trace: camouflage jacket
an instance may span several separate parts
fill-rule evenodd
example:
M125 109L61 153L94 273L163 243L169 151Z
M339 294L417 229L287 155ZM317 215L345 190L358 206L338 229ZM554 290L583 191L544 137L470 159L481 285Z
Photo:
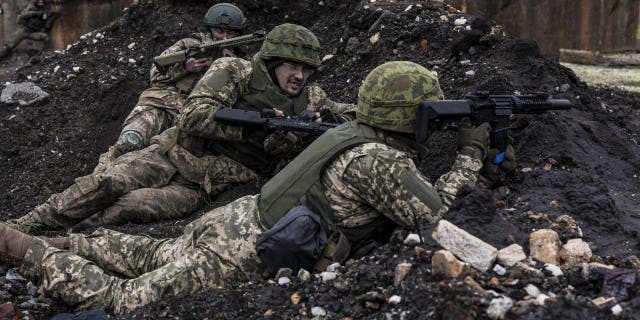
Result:
M191 181L206 186L206 180L207 172L216 168L210 168L219 152L215 150L207 149L207 141L214 141L218 140L227 141L243 142L246 134L245 128L217 123L213 120L213 115L219 107L233 107L241 96L250 92L248 87L253 71L251 62L237 58L221 58L216 60L195 87L186 101L179 119L178 125L154 140L167 146L167 154L182 175ZM306 110L316 111L326 108L330 109L339 116L355 112L356 106L352 104L337 103L330 100L325 92L319 87L315 85L307 85L304 91L307 103ZM262 63L258 63L259 67L266 69Z
M344 230L355 229L372 224L384 217L403 227L415 227L423 224L436 222L450 207L461 185L476 185L478 173L483 164L481 151L473 147L466 147L458 154L450 171L442 176L432 185L417 169L413 160L415 153L406 144L386 138L387 144L379 143L366 143L349 149L336 158L326 169L321 178L322 183L325 188L325 194L333 210L335 225ZM407 180L413 180L413 184L418 184L420 188L436 191L442 204L437 211L432 210L433 205L421 199L413 192Z
M195 73L189 72L185 69L183 63L178 63L161 72L154 64L150 71L150 79L151 87L142 92L139 98L138 105L144 105L162 108L174 109L180 111L181 108L196 82L204 75L206 69L200 72ZM188 37L180 40L162 52L161 55L169 54L184 50L194 45L205 44L209 43L213 41L208 34L202 33L195 33ZM235 56L233 52L226 50L222 53L226 56ZM220 57L212 57L215 59Z

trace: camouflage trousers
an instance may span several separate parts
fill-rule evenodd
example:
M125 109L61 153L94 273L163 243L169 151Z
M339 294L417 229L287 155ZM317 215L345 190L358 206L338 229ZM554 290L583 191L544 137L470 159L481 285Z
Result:
M0 57L3 57L7 55L23 40L28 38L29 39L37 41L47 41L49 38L48 34L44 32L34 32L27 29L23 27L21 27L10 36L8 40L4 42L4 47L0 49Z
M10 222L17 228L26 232L35 232L41 229L62 228L70 228L77 231L88 227L109 224L115 225L130 222L137 223L179 218L191 213L202 207L208 195L201 185L189 181L182 176L168 158L162 153L159 145L154 144L144 149L130 152L121 156L102 173L95 173L76 179L74 184L63 191L53 195L43 204L39 205L26 215ZM218 161L214 163L216 171L211 170L206 177L216 185L205 185L214 194L224 189L229 183L244 182L252 179L256 176L250 170L224 157L216 157Z
M257 219L257 195L244 197L208 212L185 227L183 234L175 239L154 239L149 237L129 235L106 229L99 229L90 235L70 234L71 246L69 251L57 249L36 238L27 252L21 271L32 279L40 279L42 288L45 294L79 309L100 308L118 314L129 312L135 308L166 296L187 294L209 288L223 287L227 281L236 280L245 281L261 274L263 269L255 250L256 238L262 231Z
M152 137L161 133L167 129L175 125L178 114L176 110L144 105L136 105L129 115L125 119L121 133L127 131L134 131L140 134L144 141L144 147L148 146ZM94 170L94 173L104 172L116 159L115 152L115 147L111 146L108 151L99 156L98 164Z

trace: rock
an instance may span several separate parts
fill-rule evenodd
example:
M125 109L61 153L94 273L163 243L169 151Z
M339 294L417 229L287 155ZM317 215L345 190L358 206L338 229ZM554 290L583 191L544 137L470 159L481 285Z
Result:
M341 265L340 263L336 262L327 266L326 272L337 272L337 270Z
M396 266L394 276L394 286L398 286L403 280L406 276L411 270L412 268L412 264L408 263L401 263Z
M543 262L557 265L559 261L559 252L561 247L561 243L558 235L555 231L548 229L543 229L531 233L529 236L529 246L531 257Z
M274 279L278 279L284 277L291 277L293 272L292 271L290 268L280 268L276 274Z
M403 243L410 246L412 245L416 245L420 244L422 239L421 238L418 234L412 233L405 238L405 239Z
M496 264L493 269L494 272L499 275L502 276L506 274L506 269L499 264Z
M357 37L352 37L348 39L345 48L345 52L348 54L352 54L356 52L360 45L360 43Z
M13 269L9 269L11 270L8 270L5 276L5 279L9 281L29 281Z
M266 310L264 314L263 313L264 318L270 318L274 315L274 311L271 309L267 309L269 310Z
M300 294L297 291L290 296L290 300L292 303L292 304L296 305L300 302L301 298Z
M558 233L561 239L565 241L569 239L577 238L581 238L583 235L581 228L577 224L574 218L568 215L561 215L556 218L554 222L551 226L551 228Z
M286 277L281 277L279 278L278 279L278 284L281 285L286 285L290 283L291 282L290 278Z
M386 301L390 304L395 305L400 303L401 301L401 297L397 295L393 295Z
M563 93L569 90L570 89L570 85L566 83L559 86L559 91Z
M321 275L322 281L325 282L331 281L337 278L337 274L334 272L322 272Z
M306 282L310 280L311 276L310 272L304 269L300 269L297 276L298 276L298 279L302 282Z
M464 280L464 283L470 287L473 291L478 292L482 292L485 290L470 276L466 276Z
M386 301L385 297L382 293L375 291L370 291L357 297L357 300L362 303L368 302L379 303Z
M467 20L468 19L463 18L459 18L454 20L454 25L456 26L460 26L466 24Z
M454 278L459 276L469 270L469 264L463 262L457 259L451 252L444 250L439 250L433 255L432 260L432 272L435 274L441 274L450 277Z
M615 302L615 298L613 297L599 297L592 299L591 302L594 306L598 308L602 308L612 304Z
M32 82L24 82L20 83L8 83L0 95L0 102L8 104L18 104L21 106L29 106L44 101L50 97L50 95Z
M128 61L129 64L134 65L137 63L135 59L131 58L129 58Z
M72 70L77 73L81 71L81 68L76 66L77 67L73 67Z
M444 248L452 253L461 260L466 262L480 271L485 272L491 267L497 256L497 249L489 244L485 242L454 225L446 220L441 219L432 234L432 238Z
M475 76L476 72L473 70L469 70L465 72L465 76L467 77L471 77Z
M521 280L525 283L543 283L545 279L544 273L537 269L531 267L522 262L518 262L513 268L510 272L510 279L516 279Z
M376 33L369 38L369 42L373 45L379 41L380 37L380 32L378 32Z
M545 303L547 299L551 298L550 297L544 294L539 294L536 298L536 303L540 306L544 306Z
M351 287L347 281L340 279L335 279L332 284L333 286L338 292L343 293L349 292Z
M16 309L13 303L6 303L1 305L0 306L0 319L12 319L16 313Z
M446 15L442 15L439 17L441 21L446 22L450 21L449 20L449 19Z
M567 266L572 266L580 264L580 263L589 262L592 256L592 251L588 244L581 239L571 239L564 245L559 253L561 260L563 260Z
M60 67L59 65L56 65L53 70L53 73L57 73L55 72L59 71Z
M545 268L545 270L549 272L551 275L556 277L561 276L563 275L563 271L557 266L556 265L547 263L544 268Z
M611 270L615 268L614 266L598 263L592 262L594 263L586 263L582 265L582 277L587 281L600 281L604 278L604 274L605 274L607 270Z
M334 58L334 55L332 54L327 54L329 55L325 55L321 60L322 63L323 61L323 63Z
M498 255L497 256L498 262L505 266L509 267L514 266L517 262L525 260L527 257L523 249L520 245L516 244L512 244L498 251Z
M614 316L616 316L620 315L623 309L620 305L621 304L617 304L611 308L611 311Z
M509 310L514 304L511 298L504 296L500 296L502 297L495 298L491 300L489 306L486 311L488 317L492 319L504 319L506 314Z
M524 287L524 291L530 296L534 298L537 298L541 293L539 289L534 285L532 284L528 284L528 285Z
M135 47L136 43L134 42L130 43L127 47L129 48L127 49L133 49Z
M319 317L323 317L327 315L326 310L321 307L316 306L311 309L311 314L314 316Z

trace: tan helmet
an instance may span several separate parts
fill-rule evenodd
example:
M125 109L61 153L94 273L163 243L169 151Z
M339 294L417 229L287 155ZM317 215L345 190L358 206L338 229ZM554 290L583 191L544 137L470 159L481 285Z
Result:
M370 72L359 89L356 116L359 121L381 129L406 133L414 133L417 105L421 102L427 100L440 100L444 97L437 78L433 73L418 64L408 61L394 61L380 65Z
M266 60L275 59L283 59L303 63L315 68L319 67L321 63L320 54L320 43L316 36L308 29L300 25L285 23L275 27L266 35L266 39L263 43L259 54L261 58Z
M209 8L203 19L203 23L209 27L209 28L214 27L232 30L242 31L245 27L246 19L242 11L235 5L228 3L218 3Z

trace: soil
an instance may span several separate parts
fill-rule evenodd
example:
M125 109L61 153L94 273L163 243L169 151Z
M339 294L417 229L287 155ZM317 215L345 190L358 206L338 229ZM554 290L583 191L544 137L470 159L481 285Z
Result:
M555 220L562 215L572 216L597 256L592 260L632 268L632 255L638 255L638 233L640 217L640 95L619 90L589 88L572 71L540 55L535 41L500 36L481 39L494 23L461 13L437 1L401 1L386 3L327 0L271 1L236 0L249 18L249 30L272 27L283 22L301 23L314 31L323 45L323 55L332 55L312 77L337 101L355 102L358 86L373 67L390 60L412 60L437 72L447 99L461 98L465 93L484 89L494 94L522 94L541 93L571 100L576 108L539 115L515 115L511 130L519 168L500 187L493 190L465 188L445 218L499 249L514 242L527 248L528 233L541 228L559 228ZM33 81L52 95L47 101L28 107L0 105L0 163L0 220L19 217L72 183L74 178L90 173L99 157L117 138L122 121L135 104L139 93L148 86L148 74L152 56L197 29L201 16L212 1L141 1L127 9L120 19L86 36L63 53L47 52L17 71L11 81ZM426 242L416 248L402 244L409 231L400 230L365 256L340 267L337 281L325 283L315 278L305 283L294 276L290 285L281 285L260 279L246 283L230 283L226 288L180 297L163 298L121 318L235 319L240 318L311 318L311 307L322 306L330 318L484 319L492 294L489 289L521 301L526 280L510 286L506 280L517 273L512 270L494 280L495 273L469 273L486 290L478 294L460 280L445 279L431 273L431 254L440 248L430 239L431 225L420 228ZM603 319L611 317L610 307L596 308L588 301L600 295L603 277L578 282L567 269L564 277L545 277L536 284L557 296L543 306L518 305L506 316L523 319ZM250 184L232 189L215 199L207 208L189 219L142 225L130 224L114 228L121 231L162 237L179 235L183 226L206 210L246 194L257 193L258 185ZM427 144L431 153L419 167L431 181L447 171L455 153L455 131L445 130L433 135ZM21 304L28 296L26 282L12 282L0 301ZM55 303L48 308L28 311L36 319L45 319L58 312L71 311L70 307ZM411 272L400 285L393 285L395 265L405 261L413 264ZM623 309L622 318L634 319L640 300L637 296L619 302ZM454 25L455 18L466 18L472 30ZM396 306L385 301L394 294L403 298ZM295 292L302 297L296 305L289 300ZM559 230L564 240L571 235Z

